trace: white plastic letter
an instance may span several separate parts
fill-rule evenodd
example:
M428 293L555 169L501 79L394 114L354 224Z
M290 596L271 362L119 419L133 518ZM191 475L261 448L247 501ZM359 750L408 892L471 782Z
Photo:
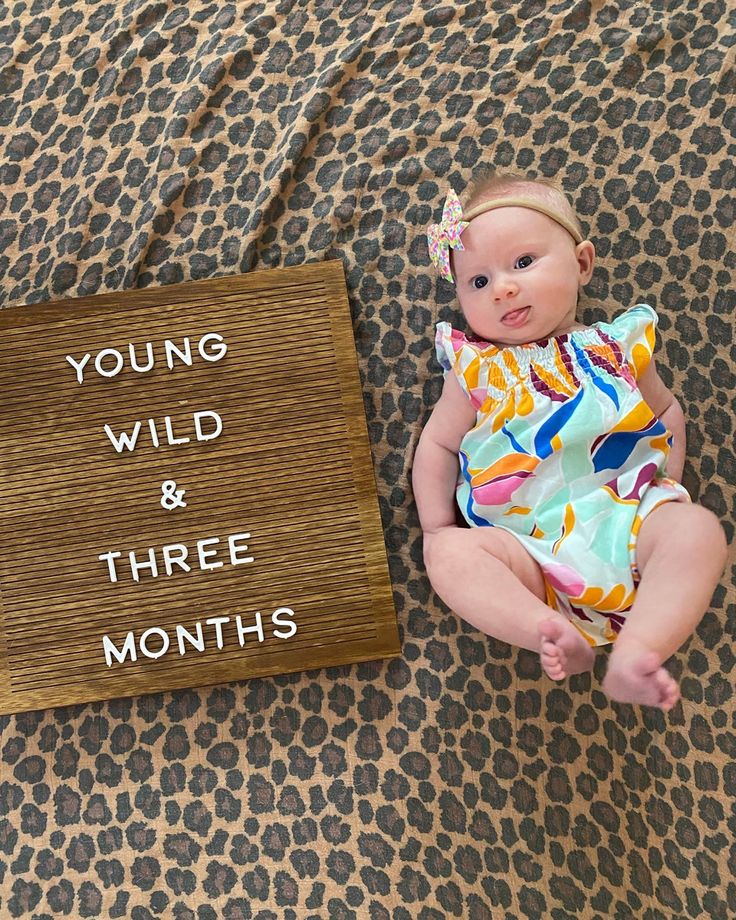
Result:
M99 560L108 562L108 569L111 582L117 582L117 576L115 567L114 558L122 556L121 552L115 551L110 551L98 556Z
M100 351L95 358L95 367L98 373L106 377L113 377L117 375L123 367L124 361L122 354L115 349L109 348ZM109 355L115 356L116 363L114 369L109 371L104 370L101 363L104 356Z
M200 652L204 651L205 644L201 622L197 622L196 627L197 637L192 636L183 626L177 624L176 629L180 655L184 655L186 651L183 641L185 637L189 643Z
M221 359L227 352L227 346L222 336L216 333L208 333L200 338L198 345L199 352L203 359L211 362L215 362ZM215 346L208 355L205 351L204 346L207 341L213 339L218 340L221 344Z
M104 429L111 441L117 453L122 453L124 447L133 452L135 448L142 422L138 421L135 424L132 435L128 435L125 431L121 433L119 439L114 435L109 425L105 424Z
M279 615L294 617L295 613L291 608L285 607L280 607L271 615L272 623L276 626L286 626L289 631L284 633L274 629L274 634L277 638L286 639L296 634L297 630L296 622L285 622L280 619Z
M197 441L206 441L211 440L219 436L222 431L222 421L220 416L215 412L206 410L194 413L194 421ZM215 419L216 429L213 433L208 434L204 434L200 422L200 418L204 416L209 416Z
M149 562L138 562L134 552L129 552L129 560L133 577L136 582L140 581L138 573L141 569L151 568L152 576L156 578L158 574L155 557L154 549L152 546L148 551Z
M214 625L215 627L217 638L217 648L222 650L223 646L222 624L229 622L230 617L216 617L214 618L210 618L205 621L207 625Z
M129 343L130 360L132 369L138 372L146 372L152 369L154 365L154 360L153 347L151 342L146 342L145 344L147 357L147 365L144 367L139 366L137 362L135 347L134 343Z
M142 634L139 640L139 646L142 654L151 659L157 659L166 653L170 645L170 640L167 632L159 627L151 627ZM150 651L147 647L147 639L153 634L160 636L163 645L159 651Z
M153 446L157 448L160 446L159 441L158 434L154 418L149 418L148 421L149 428L151 435Z
M188 337L184 337L184 342L185 350L181 351L173 341L167 339L164 343L167 365L171 371L173 369L172 355L175 353L185 365L192 366L191 344Z
M263 630L260 610L255 612L256 625L251 627L243 627L240 615L236 615L236 626L240 645L244 647L246 634L256 632L260 643L264 642L265 637Z
M210 556L216 556L217 549L204 550L205 544L214 544L219 543L219 538L209 538L196 542L200 568L204 570L217 568L223 565L222 561L207 563L206 558Z
M230 560L233 565L252 562L254 561L254 557L250 556L243 558L238 558L237 553L240 548L245 552L248 548L247 544L243 544L241 548L235 545L237 540L240 538L246 539L251 537L251 533L242 533L232 535L228 538L228 542L230 554Z
M169 445L186 443L190 441L190 437L175 438L173 432L170 416L164 416L164 422L167 434L167 437Z
M75 361L71 355L66 355L65 358L76 370L78 383L82 384L83 380L83 369L91 357L90 354L86 354L80 362Z
M122 648L118 649L106 634L102 638L107 666L111 668L113 656L120 664L129 656L134 663L137 659L133 630L127 634Z
M172 563L176 563L185 571L191 571L191 567L185 561L188 554L188 548L183 544L171 544L162 546L162 550L166 574L170 576L172 573ZM180 550L179 558L175 558L173 554L173 550Z

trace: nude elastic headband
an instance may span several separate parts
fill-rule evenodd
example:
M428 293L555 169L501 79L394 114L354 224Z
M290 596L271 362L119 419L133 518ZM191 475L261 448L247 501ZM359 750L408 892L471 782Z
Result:
M427 232L430 260L439 268L441 276L454 283L449 263L449 248L464 250L460 235L472 219L485 212L496 208L509 207L522 207L535 210L548 216L570 233L576 243L582 242L583 238L572 222L547 205L533 198L519 197L509 197L496 199L482 203L463 215L461 204L454 190L450 189L444 205L442 219L439 224L431 224Z

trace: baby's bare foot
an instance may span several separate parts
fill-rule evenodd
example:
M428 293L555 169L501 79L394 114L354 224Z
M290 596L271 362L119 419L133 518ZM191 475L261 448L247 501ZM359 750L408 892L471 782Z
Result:
M643 646L627 644L626 647L614 647L602 686L609 698L618 702L655 706L667 711L673 708L681 695L676 681L662 665L659 655Z
M595 652L578 630L561 616L544 620L538 627L540 638L540 658L542 666L549 677L555 680L561 680L570 675L591 670L594 662Z

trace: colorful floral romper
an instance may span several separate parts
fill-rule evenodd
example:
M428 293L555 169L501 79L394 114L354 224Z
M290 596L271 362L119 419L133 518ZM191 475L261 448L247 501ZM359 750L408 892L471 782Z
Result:
M454 330L448 322L437 323L436 352L445 373L453 371L477 412L476 423L463 439L459 448L460 470L456 494L463 515L471 526L498 526L513 533L543 569L548 604L568 617L593 646L613 643L632 604L639 578L635 557L636 538L643 518L664 501L691 501L685 487L665 475L672 436L643 399L635 381L649 364L654 349L657 315L649 305L638 304L612 321L525 345L500 347Z

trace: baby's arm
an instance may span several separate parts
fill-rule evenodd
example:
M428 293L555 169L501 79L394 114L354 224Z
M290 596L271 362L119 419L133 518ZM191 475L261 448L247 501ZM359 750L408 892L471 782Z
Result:
M645 401L660 420L672 434L673 440L667 463L667 474L671 478L681 482L686 452L686 434L684 413L677 399L663 382L657 372L654 358L638 380L639 389Z
M464 434L472 427L476 420L476 412L461 387L454 373L447 373L441 395L420 437L415 454L412 475L412 485L423 533L433 533L443 527L456 525L455 510L455 491L459 467L457 453Z

